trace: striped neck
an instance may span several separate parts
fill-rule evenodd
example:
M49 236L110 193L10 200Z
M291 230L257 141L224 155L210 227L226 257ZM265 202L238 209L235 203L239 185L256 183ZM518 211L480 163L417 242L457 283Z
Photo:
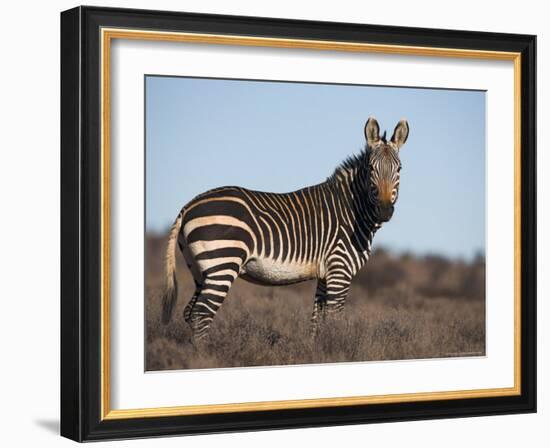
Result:
M357 252L364 254L367 259L371 251L371 244L376 231L382 226L382 222L378 219L369 191L370 186L369 171L369 151L365 148L360 154L346 159L335 171L332 176L327 179L327 183L335 193L341 210L343 224L350 234L352 242Z

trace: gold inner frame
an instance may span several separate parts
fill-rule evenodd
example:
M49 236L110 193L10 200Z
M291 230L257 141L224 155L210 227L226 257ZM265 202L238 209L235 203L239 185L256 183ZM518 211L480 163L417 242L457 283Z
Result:
M148 31L132 29L101 28L101 35L101 231L101 338L100 342L101 356L101 419L118 419L192 415L218 413L309 408L456 399L521 395L521 331L520 322L521 300L521 239L521 81L521 53L507 52L362 43L296 39L269 38L225 35ZM110 355L110 149L110 51L112 39L121 39L196 43L220 45L232 45L374 53L514 61L514 67L514 387L501 388L344 397L202 405L197 405L128 409L111 409L110 404Z

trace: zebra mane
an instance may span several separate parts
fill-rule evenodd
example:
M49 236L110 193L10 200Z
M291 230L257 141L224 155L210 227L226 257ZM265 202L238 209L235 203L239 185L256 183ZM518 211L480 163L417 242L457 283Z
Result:
M337 167L334 171L332 175L327 178L327 182L332 183L338 183L341 179L347 178L351 175L355 175L361 166L365 166L368 162L370 155L370 151L367 144L358 154L352 155L348 157L342 162Z

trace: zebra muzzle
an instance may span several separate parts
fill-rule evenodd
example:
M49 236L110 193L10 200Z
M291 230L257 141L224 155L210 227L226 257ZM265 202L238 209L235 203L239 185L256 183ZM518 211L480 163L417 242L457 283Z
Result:
M390 205L380 205L378 208L378 214L379 218L382 222L386 222L390 220L394 212L394 207L391 203Z

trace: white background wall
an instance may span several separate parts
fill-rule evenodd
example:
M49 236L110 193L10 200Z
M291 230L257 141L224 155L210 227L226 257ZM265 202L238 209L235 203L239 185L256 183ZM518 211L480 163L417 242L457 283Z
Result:
M1 437L3 446L67 446L72 442L58 437L59 391L59 54L59 12L79 3L58 0L49 2L13 1L2 5L0 92L0 178L1 206L0 257L2 268L0 327L1 354L0 387ZM541 325L550 317L542 299L548 294L550 238L541 230L548 224L550 207L544 193L549 191L550 158L544 151L545 124L550 120L548 91L545 81L550 56L545 38L550 35L549 14L544 9L544 2L516 1L483 2L467 0L448 2L398 0L379 2L342 0L326 2L307 0L297 1L207 0L105 1L86 3L98 5L289 18L538 34L538 38L539 256L539 414L533 415L492 417L325 428L118 442L116 446L171 446L182 445L200 447L221 446L266 446L313 444L323 446L343 445L347 443L380 446L462 447L467 446L548 446L550 438L550 397L544 377L549 363L541 356L549 341L550 332Z

